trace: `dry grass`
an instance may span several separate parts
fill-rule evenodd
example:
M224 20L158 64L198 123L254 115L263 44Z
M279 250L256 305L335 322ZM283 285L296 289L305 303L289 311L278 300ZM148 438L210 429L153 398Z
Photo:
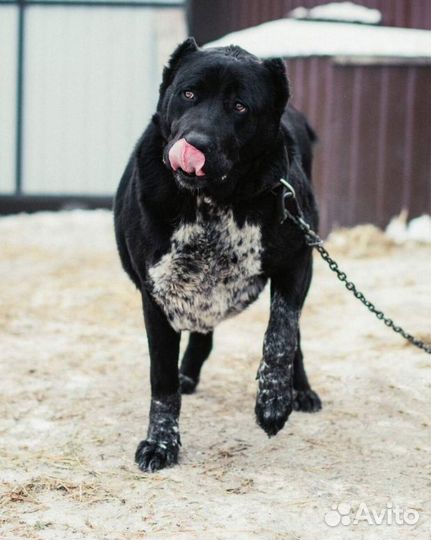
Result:
M90 481L73 482L63 478L51 476L38 476L31 479L31 481L17 484L6 482L3 487L6 491L0 498L0 507L3 508L21 502L30 502L35 505L43 505L39 496L49 492L58 492L73 501L89 504L93 504L98 502L111 500L115 498L98 480Z

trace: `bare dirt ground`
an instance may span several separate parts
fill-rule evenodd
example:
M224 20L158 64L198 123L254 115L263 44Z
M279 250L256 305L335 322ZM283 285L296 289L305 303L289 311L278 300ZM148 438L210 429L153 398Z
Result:
M269 440L255 423L253 415L257 370L268 312L267 294L240 316L224 323L217 329L215 348L204 370L198 393L184 397L181 421L183 447L179 466L151 475L140 473L133 463L134 448L145 434L149 401L148 356L139 296L120 268L115 249L109 212L76 212L13 217L0 219L0 481L0 536L4 538L68 539L311 539L424 539L430 536L429 426L430 358L389 331L344 291L335 277L318 259L310 297L302 318L304 348L310 379L324 401L324 410L317 414L293 413L283 432ZM430 305L430 249L419 245L394 246L383 234L368 226L340 233L331 245L344 268L372 299L412 332L429 339ZM377 512L396 506L415 510L420 515L416 524L371 525L365 521L329 527L324 516L338 503L350 504L350 519L362 504Z

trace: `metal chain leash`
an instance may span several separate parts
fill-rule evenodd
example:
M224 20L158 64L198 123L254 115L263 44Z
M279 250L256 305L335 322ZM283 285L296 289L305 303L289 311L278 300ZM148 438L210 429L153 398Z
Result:
M295 201L297 216L294 215L285 207L284 218L288 218L295 223L304 234L307 245L316 249L332 271L336 274L338 278L345 286L363 305L389 328L391 328L395 333L399 334L410 343L429 354L431 354L431 345L415 337L400 326L395 323L392 319L388 317L371 302L365 296L356 286L353 282L349 280L346 273L340 269L338 263L332 259L325 247L323 245L323 241L304 219L302 212L296 199L296 194L294 189L285 179L279 180L287 191L282 195L284 199L289 198Z

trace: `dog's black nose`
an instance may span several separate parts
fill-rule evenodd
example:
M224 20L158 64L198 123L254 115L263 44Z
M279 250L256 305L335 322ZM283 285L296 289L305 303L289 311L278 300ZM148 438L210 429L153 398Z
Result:
M210 137L204 134L194 131L192 131L184 137L187 142L188 143L193 146L200 151L205 155L209 152L211 146L211 142Z

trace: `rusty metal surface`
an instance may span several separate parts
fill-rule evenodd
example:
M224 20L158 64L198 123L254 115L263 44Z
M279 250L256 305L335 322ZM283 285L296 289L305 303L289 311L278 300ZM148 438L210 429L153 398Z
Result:
M321 230L324 235L335 225L352 225L369 221L383 227L396 214L406 207L411 217L431 211L430 188L431 152L431 132L428 125L431 112L431 67L410 65L342 65L331 59L312 58L308 59L291 59L286 63L292 89L292 104L306 113L319 137L313 173L321 212Z

